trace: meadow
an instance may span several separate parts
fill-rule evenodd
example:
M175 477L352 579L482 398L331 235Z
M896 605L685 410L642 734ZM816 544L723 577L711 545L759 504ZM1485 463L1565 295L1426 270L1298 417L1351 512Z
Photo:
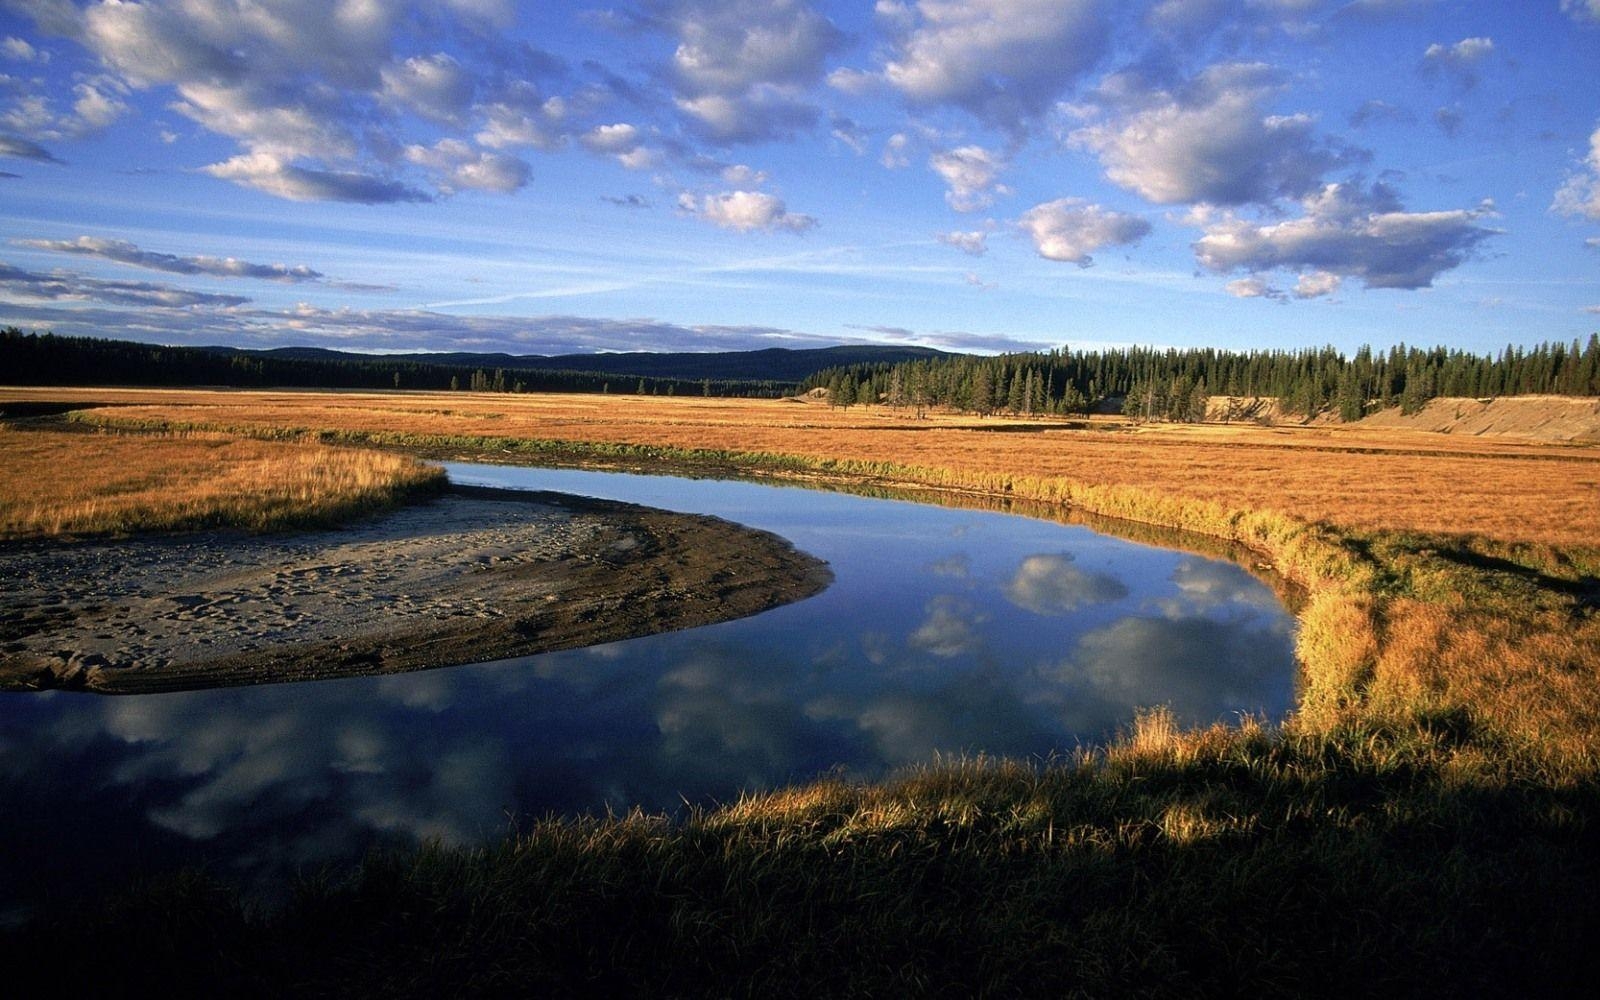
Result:
M408 457L306 442L257 441L219 433L188 432L135 436L75 431L19 431L0 426L0 540L70 536L77 537L222 527L259 531L333 523L353 515L387 507L443 485L440 471Z
M122 405L73 416L78 427L318 441L484 460L756 475L929 488L1047 503L1234 541L1307 592L1300 614L1301 704L1281 726L1249 720L1187 733L1153 708L1120 741L1044 762L946 760L874 786L826 779L682 817L549 818L479 851L422 850L308 882L282 911L254 913L226 888L196 874L145 886L27 939L42 948L65 927L107 937L103 969L179 982L238 980L313 991L420 994L453 982L465 994L540 984L558 993L598 986L670 994L779 992L1049 995L1279 993L1573 993L1593 981L1600 878L1600 450L1350 427L1137 427L1117 421L987 420L805 402L614 396L95 391L79 398ZM71 390L17 391L5 397L72 399Z

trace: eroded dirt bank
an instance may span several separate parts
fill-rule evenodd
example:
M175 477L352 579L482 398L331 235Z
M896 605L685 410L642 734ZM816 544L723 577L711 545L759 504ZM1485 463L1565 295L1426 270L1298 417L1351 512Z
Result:
M220 532L102 542L10 544L0 548L0 688L70 687L109 693L132 693L400 672L565 649L738 618L812 595L832 581L828 567L776 536L712 518L555 494L454 487L439 499L337 529L268 536Z

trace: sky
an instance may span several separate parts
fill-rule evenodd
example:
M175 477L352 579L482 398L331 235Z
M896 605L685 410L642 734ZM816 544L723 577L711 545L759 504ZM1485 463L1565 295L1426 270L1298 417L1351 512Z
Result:
M0 325L171 344L542 354L634 350L737 350L875 342L977 352L1142 345L1231 349L1440 345L1478 352L1588 336L1600 322L1600 0L860 0L621 0L608 4L479 0L0 0Z

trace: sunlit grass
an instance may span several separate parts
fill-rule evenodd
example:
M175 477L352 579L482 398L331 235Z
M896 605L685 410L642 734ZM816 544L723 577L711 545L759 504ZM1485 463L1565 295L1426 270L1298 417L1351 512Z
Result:
M257 531L328 523L393 504L410 495L442 485L442 471L405 456L329 446L312 442L268 442L206 432L135 435L6 429L0 424L0 539L118 534L228 527Z

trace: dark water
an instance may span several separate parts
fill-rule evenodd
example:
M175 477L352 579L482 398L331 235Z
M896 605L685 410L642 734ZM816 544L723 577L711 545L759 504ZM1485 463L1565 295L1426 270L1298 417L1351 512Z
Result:
M1127 542L1077 527L1003 514L751 484L484 466L452 466L456 481L565 491L710 514L777 532L832 565L837 582L814 598L741 621L576 651L400 676L120 698L57 693L0 696L0 911L15 916L37 901L118 881L124 873L202 861L219 874L259 888L382 844L468 843L501 834L517 819L561 812L676 808L684 802L709 802L839 769L865 778L945 752L1044 757L1127 726L1137 707L1167 704L1184 723L1285 712L1293 697L1292 619L1266 586L1232 563Z

